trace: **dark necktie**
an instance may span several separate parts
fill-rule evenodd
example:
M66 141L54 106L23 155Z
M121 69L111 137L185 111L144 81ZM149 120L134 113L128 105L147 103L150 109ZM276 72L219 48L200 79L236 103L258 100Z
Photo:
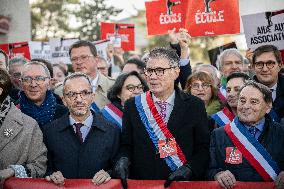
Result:
M80 130L83 125L84 127L84 124L80 123L74 123L74 125L76 129L76 134L82 144L83 142L82 132Z
M250 128L248 129L251 134L255 137L257 130L258 129L254 126L250 126L252 127L248 127Z

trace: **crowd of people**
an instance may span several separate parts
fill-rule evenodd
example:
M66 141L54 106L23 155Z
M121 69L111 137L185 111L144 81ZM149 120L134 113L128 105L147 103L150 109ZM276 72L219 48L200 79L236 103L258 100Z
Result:
M121 179L123 188L127 189L127 179L165 180L165 187L169 187L172 181L215 180L224 188L231 188L239 181L251 181L255 182L274 181L277 188L284 188L284 87L283 62L279 51L274 45L263 45L243 56L237 49L228 49L219 54L216 67L206 64L191 66L187 30L169 31L169 39L170 43L168 47L157 47L140 57L136 56L124 61L121 49L116 56L111 45L106 49L108 58L99 57L95 46L89 41L80 40L71 45L69 53L73 71L68 70L67 64L49 62L43 59L26 60L22 57L15 57L9 60L4 51L0 52L0 187L9 177L32 178L41 177L57 185L64 185L64 178L79 178L90 179L94 184L99 185L107 182L112 178ZM249 68L244 65L244 61L249 61Z

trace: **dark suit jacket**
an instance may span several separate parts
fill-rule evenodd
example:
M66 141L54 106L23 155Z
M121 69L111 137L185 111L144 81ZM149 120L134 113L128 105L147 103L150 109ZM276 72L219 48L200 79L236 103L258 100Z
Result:
M224 130L224 127L221 127L214 130L211 137L210 150L210 162L208 175L210 180L214 180L214 177L218 172L228 170L234 175L237 181L263 181L262 178L250 164L244 156L241 164L236 164L236 165L225 163L226 155L226 147L234 147L234 145ZM267 116L263 132L259 137L258 140L264 147L272 157L274 161L276 161L280 170L284 171L284 152L283 148L284 144L284 128L277 123L270 120Z
M190 63L190 60L188 64L184 66L180 66L180 73L178 78L176 79L175 83L177 86L179 82L180 83L183 90L185 87L186 83L189 76L191 75L192 71ZM179 44L170 44L170 47L174 49L180 58L181 54L181 48Z
M113 161L119 146L119 140L120 130L116 127L104 119L100 114L92 112L93 116L93 124L83 144L81 144L72 127L69 123L69 114L66 114L60 118L54 121L50 125L46 125L43 129L44 141L48 150L48 162L46 175L49 175L56 171L61 171L65 178L93 178L96 172L102 169L109 171L112 169Z
M279 74L278 77L278 81L276 91L276 98L273 103L273 109L277 112L279 119L284 118L284 75Z
M185 155L189 165L192 169L195 178L200 178L207 167L209 159L209 134L207 122L207 116L203 102L198 98L180 91L176 89L176 94L174 103L174 107L171 113L168 123L168 128L176 140ZM160 179L167 179L171 171L164 160L165 159L161 159L141 120L135 105L135 99L131 98L126 102L123 117L122 136L119 157L128 157L131 161L129 178L134 179L151 179L155 180Z

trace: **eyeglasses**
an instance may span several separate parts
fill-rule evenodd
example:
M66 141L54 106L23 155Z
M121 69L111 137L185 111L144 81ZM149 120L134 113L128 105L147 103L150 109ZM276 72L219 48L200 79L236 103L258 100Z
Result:
M72 63L76 63L80 61L84 62L88 60L90 57L95 57L92 55L83 55L79 57L72 57L71 60Z
M263 61L259 61L254 63L255 68L260 69L260 70L263 69L264 65L265 64L268 69L272 69L276 64L276 62L271 60L269 60L265 62Z
M191 87L192 88L190 89L197 90L201 87L200 86L202 87L202 89L206 90L211 87L211 84L206 83L202 83L201 85L199 83L195 83L190 85Z
M154 72L155 74L156 75L160 77L164 75L165 71L165 70L169 70L173 68L176 68L174 67L171 67L167 68L157 68L153 69L149 68L144 69L144 72L146 76L151 76Z
M67 93L65 93L63 94L69 98L69 99L74 100L76 99L79 94L81 98L85 99L92 94L92 91L84 90L80 92L75 92L71 91Z
M127 85L126 88L129 92L134 92L135 90L136 89L140 91L143 91L144 90L144 86L141 84L137 85L137 86L130 84L131 85Z
M24 77L20 80L24 83L30 84L33 82L31 81L35 81L37 84L41 84L47 79L49 79L49 77L41 76L36 76L35 78L28 76Z

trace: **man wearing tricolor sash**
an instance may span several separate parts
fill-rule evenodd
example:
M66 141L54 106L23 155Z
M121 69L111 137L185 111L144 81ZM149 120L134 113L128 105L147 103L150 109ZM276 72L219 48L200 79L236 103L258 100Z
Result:
M246 81L250 79L250 78L247 74L240 72L234 72L227 77L226 92L227 90L226 96L227 102L225 107L220 111L212 115L211 116L212 120L214 120L215 124L214 123L214 128L222 127L231 122L235 117L237 110L238 93L240 88L243 86Z
M210 152L209 178L217 180L220 185L225 188L232 188L236 183L236 181L251 181L255 182L264 181L274 181L278 189L279 188L284 188L284 152L283 148L284 144L284 127L271 120L270 116L267 115L270 111L272 107L272 98L271 91L265 86L259 83L253 81L249 81L241 88L238 100L237 113L238 116L230 123L220 128L214 130L211 137Z
M121 143L120 147L118 160L114 169L114 175L122 179L124 188L127 188L126 178L135 179L167 180L164 187L168 187L173 180L186 180L201 179L208 164L209 158L209 138L208 123L204 103L196 97L186 94L175 87L174 82L179 74L179 59L175 51L164 48L155 48L150 52L145 71L146 78L150 91L147 92L126 101L124 108Z

